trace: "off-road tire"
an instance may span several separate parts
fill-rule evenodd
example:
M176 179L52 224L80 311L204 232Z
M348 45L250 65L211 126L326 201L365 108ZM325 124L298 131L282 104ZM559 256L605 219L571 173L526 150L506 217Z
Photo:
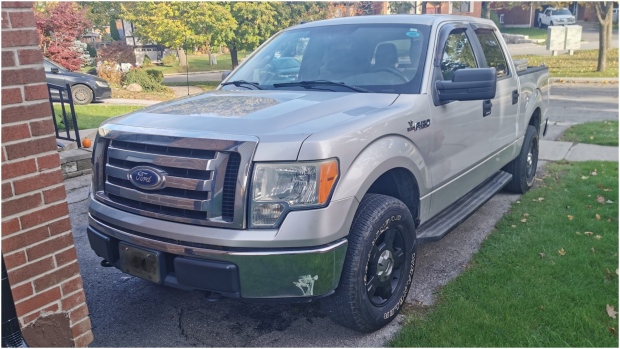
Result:
M347 253L339 285L332 296L328 297L321 302L323 309L333 321L345 327L362 332L372 332L386 325L395 318L406 299L412 280L415 267L416 247L415 225L411 213L404 203L393 197L376 194L366 194L361 202L355 216L349 236ZM387 252L391 246L393 255ZM371 291L366 290L368 286L373 286ZM393 257L392 264L388 261Z
M522 148L519 156L507 165L505 166L503 170L513 175L511 182L505 187L506 190L512 192L522 194L528 191L533 186L538 161L539 149L539 134L534 126L529 125L526 131Z
M79 105L86 105L91 103L93 99L93 92L87 85L78 84L71 87L71 91L74 104Z

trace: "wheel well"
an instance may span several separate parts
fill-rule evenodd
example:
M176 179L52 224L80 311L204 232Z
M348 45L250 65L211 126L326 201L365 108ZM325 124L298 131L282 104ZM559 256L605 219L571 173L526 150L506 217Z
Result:
M88 88L93 94L93 99L95 95L95 94L94 90L88 85L83 83L76 83L70 86L73 87L71 88L78 86L83 86Z
M541 118L540 114L540 110L541 109L537 108L532 115L529 121L529 123L528 125L534 126L539 134L540 132Z
M394 168L383 174L372 184L367 193L372 193L390 196L401 200L409 209L417 226L419 222L419 189L414 175L408 170L404 168Z

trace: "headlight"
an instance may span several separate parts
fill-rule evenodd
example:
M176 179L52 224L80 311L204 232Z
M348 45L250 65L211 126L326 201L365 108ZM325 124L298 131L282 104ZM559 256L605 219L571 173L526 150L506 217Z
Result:
M284 214L291 210L321 207L326 206L335 184L339 175L338 163L336 159L324 160L326 161L283 163L255 163L251 187L250 222L250 227L274 227L278 225Z
M96 85L100 87L109 87L109 84L107 82L95 81Z

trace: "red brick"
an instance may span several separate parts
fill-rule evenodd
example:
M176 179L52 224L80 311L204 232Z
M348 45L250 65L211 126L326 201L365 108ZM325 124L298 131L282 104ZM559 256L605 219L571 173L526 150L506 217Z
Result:
M10 67L15 66L15 55L13 51L3 51L2 54L2 67Z
M38 64L42 63L43 59L42 53L40 49L21 49L18 53L19 62L21 65L32 64Z
M28 283L15 287L11 289L14 301L15 302L17 302L21 300L34 294L33 290L32 283Z
M60 158L57 152L48 155L42 156L37 158L38 169L39 171L43 171L49 169L56 168L60 166Z
M8 271L9 280L11 284L16 284L51 270L54 268L53 260L52 256L32 263L29 263L24 266L14 270ZM60 299L60 294L59 294L56 299Z
M33 11L27 11L23 12L10 12L9 15L12 28L22 28L31 27L31 28L35 27L36 23Z
M1 205L2 209L2 216L10 216L42 205L41 193L38 192L27 196L14 199L10 200L3 200Z
M29 159L25 160L11 163L3 163L1 167L2 171L2 179L4 180L36 172L37 171L35 159Z
M41 99L49 100L49 92L47 86L47 84L43 84L28 86L24 86L25 98L26 101L40 100Z
M27 248L26 252L29 261L35 260L40 258L44 256L52 254L57 251L68 247L69 246L73 245L73 240L72 235L69 233L50 240L48 240L33 247Z
M49 229L50 236L53 236L70 230L71 228L70 218L66 217L58 221L56 221L47 225Z
M51 118L48 120L42 120L30 122L30 129L32 133L33 136L41 136L51 134L55 132L54 127L53 120L52 122ZM47 87L45 90L45 94L47 95ZM26 86L25 89L27 88Z
M9 17L7 12L3 11L2 12L2 28L9 28L10 26ZM5 6L2 7L5 8Z
M62 282L75 276L75 275L79 275L79 268L76 260L75 263L70 264L62 268L58 269L51 273L42 276L38 278L33 281L35 291L40 292L55 285L61 284Z
M26 1L8 1L2 3L2 7L3 9L12 8L32 8L34 2Z
M12 269L20 266L26 263L27 259L26 260L26 255L24 251L20 251L15 253L7 254L3 255L4 259L5 265L8 269Z
M20 230L20 226L19 219L17 218L12 218L14 219L7 220L3 220L1 225L2 235L3 237L14 233Z
M38 36L36 30L28 29L23 29L25 30L5 31L2 32L2 47L34 46L39 44Z
M50 172L40 173L34 176L16 180L13 182L14 190L15 194L17 195L39 189L48 187L62 182L62 172L59 168Z
M51 109L49 101L39 103L35 104L26 106L17 106L5 108L2 109L2 116L1 120L2 124L35 119L46 117L49 117L51 120Z
M2 248L4 253L6 253L17 250L36 243L44 240L50 236L48 229L46 226L41 227L30 230L8 237L7 237L2 240Z
M85 302L85 295L83 291L79 291L67 297L63 299L62 298L61 304L62 302L62 309L63 311L67 311L74 308L79 305Z
M1 97L2 99L2 106L6 105L20 103L22 102L22 94L20 89L18 88L11 88L9 89L2 89ZM4 76L2 76L2 80L4 81Z
M36 154L47 152L56 149L57 145L56 144L55 136L51 136L43 138L26 140L25 141L5 146L9 160L13 160L19 158L25 157Z
M55 219L64 216L68 215L68 206L66 202L63 202L58 204L51 206L46 207L39 210L20 217L20 221L23 229L26 229Z
M10 183L3 183L1 189L1 198L4 199L8 198L12 196L13 196L12 188Z
M66 295L74 292L78 290L83 288L83 285L81 276L80 276L65 282L61 285L61 288L63 295ZM76 274L77 275L79 275L79 269ZM75 263L76 265L77 267L77 263Z
M27 84L32 83L36 83L45 82L45 75L43 67L38 68L24 68L18 69L2 70L2 86L19 85ZM47 90L47 87L44 88Z
M32 314L23 317L22 322L27 325L38 318L44 313L54 313L58 312L59 308L59 304L58 303L54 303L49 306L42 309Z
M27 314L33 311L46 306L51 303L57 300L61 297L59 287L56 287L41 293L37 294L33 297L28 299L21 302L16 302L15 306L18 316L21 314Z
M43 191L43 193L45 204L47 204L65 199L66 197L66 193L64 185L56 188Z
M27 123L22 124L7 126L2 126L2 142L8 142L21 139L25 139L30 137L30 130Z
M76 338L85 333L91 330L91 323L90 318L87 317L83 319L83 320L76 324L71 327L73 338Z
M88 316L89 314L88 308L86 304L84 304L76 308L69 313L69 318L71 322L71 323L75 323ZM75 280L82 280L79 278Z
M77 260L77 256L75 247L74 247L64 251L56 254L55 257L57 265L60 266L71 262ZM63 293L69 293L71 292L66 292L63 287Z
M74 341L74 346L77 347L86 347L93 342L94 338L92 331L88 331L88 332L79 337L75 338Z

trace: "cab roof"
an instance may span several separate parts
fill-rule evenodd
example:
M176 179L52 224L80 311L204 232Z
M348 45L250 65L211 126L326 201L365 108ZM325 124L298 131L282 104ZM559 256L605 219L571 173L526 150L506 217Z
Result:
M357 24L415 24L432 26L442 22L455 21L463 21L473 23L482 23L494 25L491 20L467 16L440 14L414 15L410 14L401 14L397 15L378 15L360 16L344 17L315 21L306 23L291 27L287 29L299 29L323 26Z

